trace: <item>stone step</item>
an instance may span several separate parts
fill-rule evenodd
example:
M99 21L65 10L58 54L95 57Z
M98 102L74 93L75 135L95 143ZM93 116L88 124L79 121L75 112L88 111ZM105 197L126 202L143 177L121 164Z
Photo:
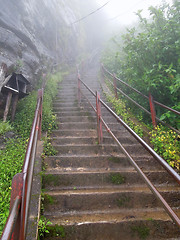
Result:
M76 168L80 170L89 169L94 167L99 168L106 170L108 169L115 168L122 169L122 167L130 167L130 164L128 160L123 154L121 155L114 156L108 155L103 155L99 156L95 155L85 156L80 156L76 154L77 155L65 156L50 156L46 158L45 157L45 161L46 169L57 168L61 170L62 172L65 168L65 172L66 171L71 168ZM144 170L150 170L163 169L153 158L141 155L135 157L132 155L133 158L141 169Z
M72 107L54 107L54 111L59 112L71 112L74 111L72 112L77 111L75 112L79 111L78 112L82 110L82 108L74 106Z
M135 209L143 208L147 208L147 209L155 207L161 207L162 205L158 199L153 195L149 189L145 188L141 189L136 188L127 190L127 188L121 189L114 191L114 189L106 191L108 189L92 189L88 191L79 190L77 189L73 191L51 191L45 192L44 199L44 206L46 210L44 213L45 215L48 211L51 212L58 212L61 214L62 212L79 211L102 211L107 209L107 211L111 210L126 209L126 208L130 209L137 208ZM169 191L165 190L160 192L166 201L173 207L179 207L179 203L180 195L179 189L175 190L170 189Z
M54 115L55 113L58 117L67 116L65 117L72 116L88 116L88 115L87 111L81 111L83 110L79 111L70 111L60 112L54 111Z
M86 240L122 240L138 240L142 239L153 240L171 239L169 238L179 239L180 233L179 229L170 221L166 213L163 212L163 210L158 208L158 209L147 212L146 209L139 209L139 211L132 211L132 209L128 210L125 212L120 211L112 212L92 212L80 213L75 216L72 214L62 216L59 218L55 216L53 217L49 215L45 216L54 224L49 228L50 233L46 235L46 239L53 240L60 239L59 235L63 234L63 239L68 240ZM58 226L62 226L59 229Z
M54 137L82 137L86 136L91 137L97 137L97 130L95 129L88 129L90 130L84 129L74 129L68 130L70 129L66 129L62 130L53 130L51 136ZM133 141L134 143L135 139L133 136L132 137L128 131L122 128L121 130L111 130L118 139L123 139L127 137L129 137L131 140L132 143ZM112 138L110 134L103 128L103 137L110 137Z
M54 137L59 137L59 136L63 137L61 136L66 137L82 137L80 136L84 137L83 136L93 137L97 137L97 130L93 129L89 129L91 130L53 130L51 136Z
M62 122L58 124L58 129L66 130L70 129L74 130L79 129L85 129L83 130L90 129L97 129L97 123L95 119L95 121L91 121L90 116L89 118L90 120L88 121L72 122ZM111 123L107 124L108 128L112 131L115 131L117 134L117 131L119 131L123 129L124 130L125 130L123 126L121 124L115 123ZM103 125L102 128L103 132L107 132L107 131ZM119 134L120 135L121 135L120 131ZM130 134L127 135L131 136ZM116 133L115 135L117 135ZM131 138L132 140L132 137Z
M88 114L85 116L66 116L68 117L63 116L65 117L61 116L57 117L57 121L61 123L62 122L78 122L83 121L81 122L88 121L92 121L97 122L97 118L95 114L91 115L88 116ZM119 123L117 124L121 125L116 119L108 116L106 116L103 118L104 120L107 124L112 123Z
M91 121L96 122L97 120L97 118L95 116L93 117L85 115L86 116L65 116L57 117L57 121L60 123L64 123L64 122L68 123L79 122L84 122Z
M52 138L51 142L56 145L61 144L59 145L68 144L73 144L71 145L80 144L98 144L98 140L97 137L85 137L81 136L83 137L65 137L67 138L61 137L53 137L53 140ZM137 142L134 138L130 138L130 140L127 136L123 135L120 139L119 137L119 141L124 144L130 144L137 143ZM114 139L110 136L104 136L103 140L103 144L110 144L114 143ZM91 125L90 126L91 128Z
M71 122L65 123L60 123L58 124L58 128L59 130L63 129L61 130L72 129L88 129L86 130L91 129L96 129L97 125L97 123L95 122L85 121L87 122L80 121L82 122L77 122L69 123Z
M52 139L51 142L57 151L57 155L45 158L44 163L47 170L42 175L42 185L45 190L44 195L44 216L52 222L52 224L49 235L45 233L45 239L86 240L126 240L131 239L135 240L144 239L178 239L180 235L180 231L165 212L160 203L154 196L129 161L103 126L103 144L98 145L97 138L97 125L96 114L82 95L82 102L78 104L77 76L73 75L66 78L72 85L64 81L55 101L54 102L54 112L57 116L58 126L58 130L54 130L51 135ZM157 162L106 109L102 106L101 110L103 118L124 147L149 179L162 194L167 201L173 208L180 218L179 200L180 198L179 186L173 179ZM95 91L100 83L97 83L97 74L92 70L93 74L88 74L87 84ZM82 91L88 98L95 108L96 100L94 96L82 86ZM99 91L104 102L105 101L101 89ZM60 236L60 232L67 234L64 237Z
M76 101L70 102L64 102L58 101L60 102L57 101L53 103L53 107L55 108L58 107L62 108L69 107L78 107L78 103Z
M69 144L69 145L66 144L65 146L60 144L56 145L54 143L54 147L58 152L58 154L77 154L81 155L88 154L97 154L97 155L105 153L112 154L112 155L115 153L121 153L122 151L119 146L118 146L115 144L107 144L97 145L85 144L73 145ZM141 154L147 153L147 151L139 144L123 144L123 146L129 154L137 153L138 155Z
M89 171L85 172L76 171L76 172L71 171L63 172L65 171L50 170L46 170L45 174L43 174L43 188L48 189L63 189L63 187L74 188L74 187L78 188L83 187L103 187L119 185L126 185L127 187L132 184L143 184L143 180L141 178L135 170L127 171L110 171L106 170L106 171L99 169L95 172L96 171L91 172L89 168ZM161 184L166 183L167 185L172 183L175 181L165 172L160 170L156 171L143 171L149 179L155 184Z

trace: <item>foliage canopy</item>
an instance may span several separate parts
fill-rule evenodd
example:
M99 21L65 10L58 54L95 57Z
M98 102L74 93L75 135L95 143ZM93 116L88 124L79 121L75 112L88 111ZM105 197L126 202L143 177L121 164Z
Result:
M114 72L122 79L140 91L147 95L150 91L157 101L164 103L164 104L177 110L180 110L179 92L180 88L180 10L180 1L175 0L173 5L165 4L157 8L151 6L149 9L151 17L150 19L143 18L140 11L136 12L139 18L139 24L135 27L127 30L126 34L120 37L118 36L111 40L111 48L105 51L103 58L103 61L105 65L109 70ZM167 121L179 128L180 124L172 114L168 113L165 114L164 109L157 109L157 115ZM130 95L134 99L148 109L148 103L144 102L144 99L134 93L128 92L128 88L124 88L124 91Z

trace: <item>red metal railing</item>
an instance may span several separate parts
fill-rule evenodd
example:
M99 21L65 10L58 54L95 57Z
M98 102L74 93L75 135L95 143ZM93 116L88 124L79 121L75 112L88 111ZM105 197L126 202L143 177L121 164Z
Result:
M83 95L88 101L88 102L97 115L97 129L98 139L99 143L102 143L103 139L102 126L101 128L100 124L104 124L103 125L107 131L113 138L124 153L127 157L129 161L134 167L138 173L144 181L155 196L162 204L165 210L174 222L180 227L180 220L176 214L169 205L156 188L150 181L134 160L129 154L116 137L110 129L104 120L101 115L101 105L102 105L120 122L137 140L141 143L143 147L148 150L151 155L159 162L176 181L180 184L180 176L168 165L166 161L159 156L155 151L136 134L127 124L123 122L123 120L112 111L100 98L100 96L98 92L96 92L96 94L80 79L80 75L78 73L78 91L79 95ZM83 94L82 90L80 89L81 85L82 84L95 98L96 96L96 108L94 107L87 97L87 95Z
M36 152L37 142L41 137L41 132L42 112L43 92L43 88L38 91L38 96L34 119L32 126L31 132L27 148L23 167L22 172L15 175L12 181L12 186L10 206L10 213L8 218L2 235L1 240L24 240L25 238L27 225L29 205L31 192L33 173L35 156Z
M117 97L117 90L123 95L137 106L147 113L149 115L151 115L153 126L156 127L157 123L156 124L156 120L164 125L165 125L171 129L179 134L180 134L180 131L179 131L163 121L156 117L155 104L174 113L175 114L180 115L180 112L169 107L159 102L154 100L151 94L149 92L149 96L144 95L144 94L139 91L115 76L115 74L113 74L110 72L102 65L102 72L104 76L106 72L113 80L113 81L108 80L110 83L114 88L114 92L116 99ZM120 89L117 86L117 81L121 82L121 83L127 87L140 95L146 99L150 101L149 102L151 112L150 112L143 107L126 94Z

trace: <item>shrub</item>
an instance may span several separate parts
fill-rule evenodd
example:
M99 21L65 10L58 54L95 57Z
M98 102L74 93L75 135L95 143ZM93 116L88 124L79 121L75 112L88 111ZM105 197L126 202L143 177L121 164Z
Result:
M180 144L179 139L180 141L180 136L176 133L171 130L168 130L164 127L160 125L150 132L151 136L150 138L152 143L154 147L154 150L166 160L169 164L171 166L179 170L180 170Z

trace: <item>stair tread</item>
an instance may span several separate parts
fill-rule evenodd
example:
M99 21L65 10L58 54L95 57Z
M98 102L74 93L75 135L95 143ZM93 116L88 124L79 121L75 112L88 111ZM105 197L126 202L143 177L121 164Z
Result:
M45 216L48 216L53 223L54 224L75 224L73 223L79 224L83 224L87 222L89 223L92 222L92 223L108 221L107 222L127 221L140 220L145 220L152 219L168 221L170 219L166 212L165 212L163 208L151 208L149 209L145 208L141 208L139 209L126 209L105 210L91 211L72 211L64 213L65 212L58 211L46 213ZM180 214L180 209L174 208L178 214L179 216Z

